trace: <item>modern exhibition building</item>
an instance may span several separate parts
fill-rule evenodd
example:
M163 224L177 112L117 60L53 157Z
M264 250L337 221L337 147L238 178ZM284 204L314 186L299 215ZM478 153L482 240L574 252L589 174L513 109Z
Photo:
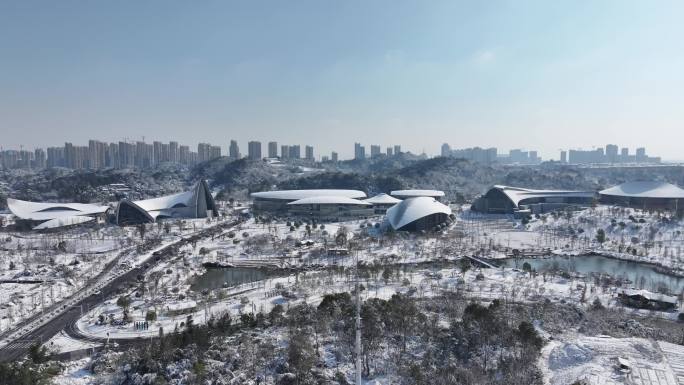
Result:
M289 214L293 216L315 218L321 220L329 220L338 221L347 218L369 217L374 214L372 205L364 201L342 196L324 195L304 198L288 203L287 204Z
M46 203L32 202L9 198L7 198L7 204L10 211L16 218L16 223L22 227L29 228L36 230L43 230L80 224L93 221L99 217L103 217L110 207L92 204L70 203Z
M438 200L442 199L445 195L444 191L434 190L412 189L408 190L397 190L391 191L390 196L400 199L405 199L417 197L429 197Z
M218 212L215 202L206 182L203 180L196 184L192 190L180 193L162 197L136 201L125 200L121 200L117 205L114 212L114 222L119 225L123 226L154 222L160 219L183 218L202 218L218 216Z
M452 213L450 208L431 197L424 197L420 197L408 198L393 206L387 210L386 220L393 230L400 231L418 231L439 229L447 223Z
M253 208L255 212L266 212L276 214L288 214L296 205L290 205L288 204L305 199L310 198L333 197L338 200L342 198L353 199L359 199L366 198L366 194L362 191L354 190L326 189L312 189L308 190L284 190L268 191L251 193L250 195L253 199ZM335 205L335 203L323 203L326 205Z
M636 181L625 183L600 191L599 195L601 203L620 205L643 209L655 209L684 210L684 189L672 184L662 182L646 181Z
M373 208L373 212L376 214L385 214L388 209L401 201L401 200L384 193L382 193L369 198L364 200L364 202L371 204Z
M96 219L110 216L110 221L121 226L149 223L159 219L174 218L198 218L213 217L218 215L217 208L206 181L200 181L190 191L162 197L144 200L132 201L126 199L119 201L113 209L109 206L75 203L42 203L25 201L9 198L7 201L9 209L16 218L19 225L29 227L34 230L43 230L87 223Z
M538 190L506 186L499 185L495 185L483 195L476 199L470 209L474 211L491 214L514 214L519 216L549 212L560 209L571 208L577 208L589 206L595 198L596 194L592 191L548 190Z

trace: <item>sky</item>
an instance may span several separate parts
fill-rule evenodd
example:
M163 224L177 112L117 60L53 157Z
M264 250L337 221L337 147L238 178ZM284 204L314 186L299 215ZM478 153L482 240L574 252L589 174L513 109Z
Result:
M354 141L385 146L397 144L415 153L437 154L445 141L455 148L495 146L502 152L515 148L538 150L544 159L559 158L559 149L588 148L613 143L623 147L645 146L649 155L684 161L684 1L439 1L322 0L306 1L153 1L62 1L0 0L0 144L4 149L45 147L64 143L87 144L87 140L174 140L195 146L199 141L219 144L225 153L230 139L236 139L245 153L248 140L276 141L282 144L314 145L318 157L336 149L342 158L352 156Z

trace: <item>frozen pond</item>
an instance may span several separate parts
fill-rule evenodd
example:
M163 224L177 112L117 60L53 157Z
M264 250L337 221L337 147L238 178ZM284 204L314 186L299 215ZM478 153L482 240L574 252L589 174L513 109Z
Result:
M235 267L233 268L208 268L206 272L197 278L195 282L192 285L191 289L197 291L205 289L213 290L218 288L235 286L240 284L262 280L269 276L265 270L257 268L251 268Z
M588 255L571 257L554 255L546 258L511 258L502 260L502 266L521 269L525 262L529 263L533 269L539 272L550 272L555 271L576 272L587 276L593 273L608 274L613 277L627 279L632 282L629 286L655 291L660 287L665 287L674 294L680 294L684 288L684 278L680 278L659 272L651 265L637 262L625 261L594 255Z

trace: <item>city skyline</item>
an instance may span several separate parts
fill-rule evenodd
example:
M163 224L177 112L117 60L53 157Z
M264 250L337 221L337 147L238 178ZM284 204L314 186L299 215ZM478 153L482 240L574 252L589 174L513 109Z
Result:
M578 148L590 143L620 142L631 148L645 146L665 160L683 160L676 144L684 141L684 112L680 107L678 91L684 84L684 51L675 49L666 37L684 35L684 25L677 19L684 7L682 2L664 2L661 7L633 1L578 5L574 2L490 3L483 4L439 1L429 4L398 2L327 4L303 1L292 4L211 3L200 6L172 2L137 4L83 3L76 7L47 1L39 7L23 2L4 3L0 15L0 44L3 48L3 69L0 73L0 128L4 148L49 147L66 141L83 143L93 136L105 141L141 140L142 136L164 141L224 143L229 136L244 144L253 139L312 144L321 155L337 150L342 158L352 157L354 139L366 143L396 142L415 153L438 154L443 141L465 148L487 145L502 149L535 148L543 159L557 158L559 147ZM269 28L245 20L267 20Z

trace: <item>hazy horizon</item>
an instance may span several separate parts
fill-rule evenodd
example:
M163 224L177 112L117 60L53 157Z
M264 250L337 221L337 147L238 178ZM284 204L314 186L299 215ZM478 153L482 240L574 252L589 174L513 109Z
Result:
M684 52L681 48L683 2L669 1L651 3L619 1L593 2L397 2L391 1L326 3L317 1L277 2L165 2L7 1L0 3L0 132L4 148L61 146L65 141L86 145L87 140L173 140L196 147L198 141L221 145L224 154L231 139L237 139L244 154L249 140L274 141L283 144L314 145L317 157L337 150L342 158L352 157L354 142L385 147L396 144L414 153L437 154L445 141L455 148L494 146L502 152L515 148L538 150L543 159L558 159L560 149L602 147L609 143L631 148L646 147L648 154L668 160L684 160L676 144L684 141L682 97L684 86Z

